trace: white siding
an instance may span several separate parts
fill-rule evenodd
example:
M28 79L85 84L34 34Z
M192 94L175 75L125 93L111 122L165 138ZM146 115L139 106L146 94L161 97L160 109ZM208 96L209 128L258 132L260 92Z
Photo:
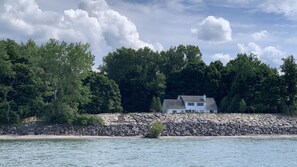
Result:
M165 112L169 114L178 113L183 113L186 111L183 109L167 109L167 112Z
M190 110L193 111L194 110L196 112L206 112L205 107L205 103L203 103L203 106L198 106L198 103L196 102L185 102L185 104L186 110ZM190 104L195 104L193 105L188 105Z

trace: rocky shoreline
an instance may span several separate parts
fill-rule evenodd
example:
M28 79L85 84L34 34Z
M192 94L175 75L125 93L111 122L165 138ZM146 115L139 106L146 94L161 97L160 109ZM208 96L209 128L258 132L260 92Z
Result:
M166 126L161 136L237 136L260 135L297 135L297 118L278 114L211 114L207 113L201 114L165 114L155 113L151 114L133 113L130 114L100 114L104 121L103 125L89 126L52 125L46 125L38 123L29 123L14 127L8 126L4 126L0 127L0 135L55 135L98 136L142 136L148 132L149 126L152 122L159 121Z

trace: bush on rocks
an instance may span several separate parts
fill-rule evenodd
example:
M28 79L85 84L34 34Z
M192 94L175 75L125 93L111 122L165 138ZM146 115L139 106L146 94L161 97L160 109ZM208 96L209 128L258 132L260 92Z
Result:
M74 119L74 122L73 123L77 125L84 125L82 126L91 125L98 125L103 123L103 119L101 117L94 115L86 114L82 114L80 115L76 115Z
M144 136L147 138L158 138L160 134L161 134L164 129L164 125L160 122L155 122L150 125L148 133Z

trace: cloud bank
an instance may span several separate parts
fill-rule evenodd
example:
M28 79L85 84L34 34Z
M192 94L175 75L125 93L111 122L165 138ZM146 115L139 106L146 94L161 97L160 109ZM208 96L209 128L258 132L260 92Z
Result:
M228 21L223 18L216 18L213 16L209 16L206 18L200 23L198 28L191 29L191 32L197 35L200 40L217 43L222 43L233 40L232 39L232 29L231 29L229 21Z
M227 64L232 58L229 54L219 53L216 54L211 57L211 58L213 61L220 60L223 64Z
M270 35L267 30L263 30L263 31L253 33L252 36L254 40L258 41L262 40L266 38Z
M295 0L268 0L265 1L257 7L267 13L272 13L281 14L291 19L296 20L297 12L297 1Z
M244 44L238 44L238 47L241 53L252 53L257 55L259 59L265 63L269 64L273 67L277 67L277 68L282 64L282 60L280 60L286 56L286 52L284 52L280 50L273 46L270 46L262 47L253 42L251 42L246 45Z
M73 9L65 10L64 13L60 13L49 11L45 11L41 10L35 0L0 0L0 24L1 38L12 38L18 40L26 40L30 38L42 43L51 38L72 42L86 42L90 43L93 49L103 48L107 46L113 49L121 47L141 48L145 46L153 48L153 45L143 41L140 38L135 24L126 17L111 9L108 5L105 0L83 0L77 9Z

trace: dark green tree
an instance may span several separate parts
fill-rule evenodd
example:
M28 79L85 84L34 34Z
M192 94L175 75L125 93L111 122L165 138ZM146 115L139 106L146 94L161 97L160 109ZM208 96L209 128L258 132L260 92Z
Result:
M94 56L90 53L89 49L89 45L85 44L77 43L72 43L68 44L64 42L60 42L52 39L40 48L41 60L39 63L40 67L42 67L44 71L44 81L47 85L49 92L45 98L47 99L46 111L46 116L50 122L62 123L63 122L71 123L72 116L77 112L77 108L79 104L83 104L89 101L89 87L83 85L82 82L87 76L92 67ZM64 121L69 120L71 121Z
M121 101L125 112L145 112L149 111L150 102L153 96L163 97L165 88L165 78L164 74L160 72L159 67L159 54L155 52L148 48L145 48L137 50L124 48L121 48L114 52L108 54L104 59L104 65L99 68L101 72L106 73L108 77L116 82L119 86L121 94Z
M227 112L231 113L235 113L239 112L240 106L240 97L239 95L235 95L232 99L227 109Z
M10 102L7 96L8 96L9 92L11 92L12 88L10 83L14 77L15 74L12 68L13 65L9 59L9 57L6 52L5 46L3 41L1 41L0 44L0 121L3 125L4 124L10 123L10 117L11 107Z
M225 96L233 97L234 96L239 96L240 99L245 99L246 105L255 108L255 112L276 112L277 105L279 104L281 89L279 85L281 81L276 69L271 68L265 64L261 63L261 61L254 55L239 54L236 59L230 61L227 65L227 73L222 76L223 85L227 91ZM227 103L232 103L232 99L228 98ZM235 110L231 112L236 112Z
M200 51L199 47L191 45L183 46L185 45L180 45L177 47L171 47L168 51L164 51L160 52L162 65L160 65L161 72L165 74L166 80L166 85L165 98L175 98L181 94L188 94L192 95L198 93L203 94L205 93L204 86L205 73L206 67L205 63L201 59L202 55Z
M225 95L224 93L222 78L222 73L224 72L224 68L225 68L221 62L219 61L214 61L216 62L211 62L209 66L206 67L206 74L204 82L205 90L205 94L206 94L210 97L214 97L216 101L220 102L224 95Z
M40 77L38 74L38 68L32 63L33 59L33 56L28 56L32 54L28 49L31 47L25 48L26 44L19 45L15 41L7 39L0 42L2 47L2 60L6 60L1 63L3 66L1 65L6 74L2 73L0 84L4 86L2 90L4 91L3 96L4 96L3 100L4 108L9 110L10 119L9 122L12 123L17 122L19 118L24 118L35 115L39 112L42 105L42 94L39 88L40 81ZM36 53L38 52L38 48L35 44Z
M281 70L284 74L282 77L284 80L286 90L285 91L285 98L284 98L287 104L287 105L291 106L292 105L296 102L297 88L297 66L295 58L292 55L288 57L283 59L283 65L281 65Z
M155 97L155 95L152 99L150 107L150 111L153 112L162 112L162 108L161 101L159 97Z
M239 106L239 111L242 113L244 113L247 107L246 102L245 103L244 99L241 99Z
M199 47L191 45L183 46L185 45L180 45L177 47L173 47L166 51L162 51L160 54L161 58L160 64L161 72L165 74L166 78L169 74L173 73L180 72L187 64L195 62L201 60L202 55L200 51Z
M90 72L91 74L85 79L84 84L90 86L91 100L91 101L85 104L80 107L82 111L90 114L109 113L122 112L123 110L122 106L121 105L121 97L119 89L116 83L112 80L108 79L105 75L95 72Z

